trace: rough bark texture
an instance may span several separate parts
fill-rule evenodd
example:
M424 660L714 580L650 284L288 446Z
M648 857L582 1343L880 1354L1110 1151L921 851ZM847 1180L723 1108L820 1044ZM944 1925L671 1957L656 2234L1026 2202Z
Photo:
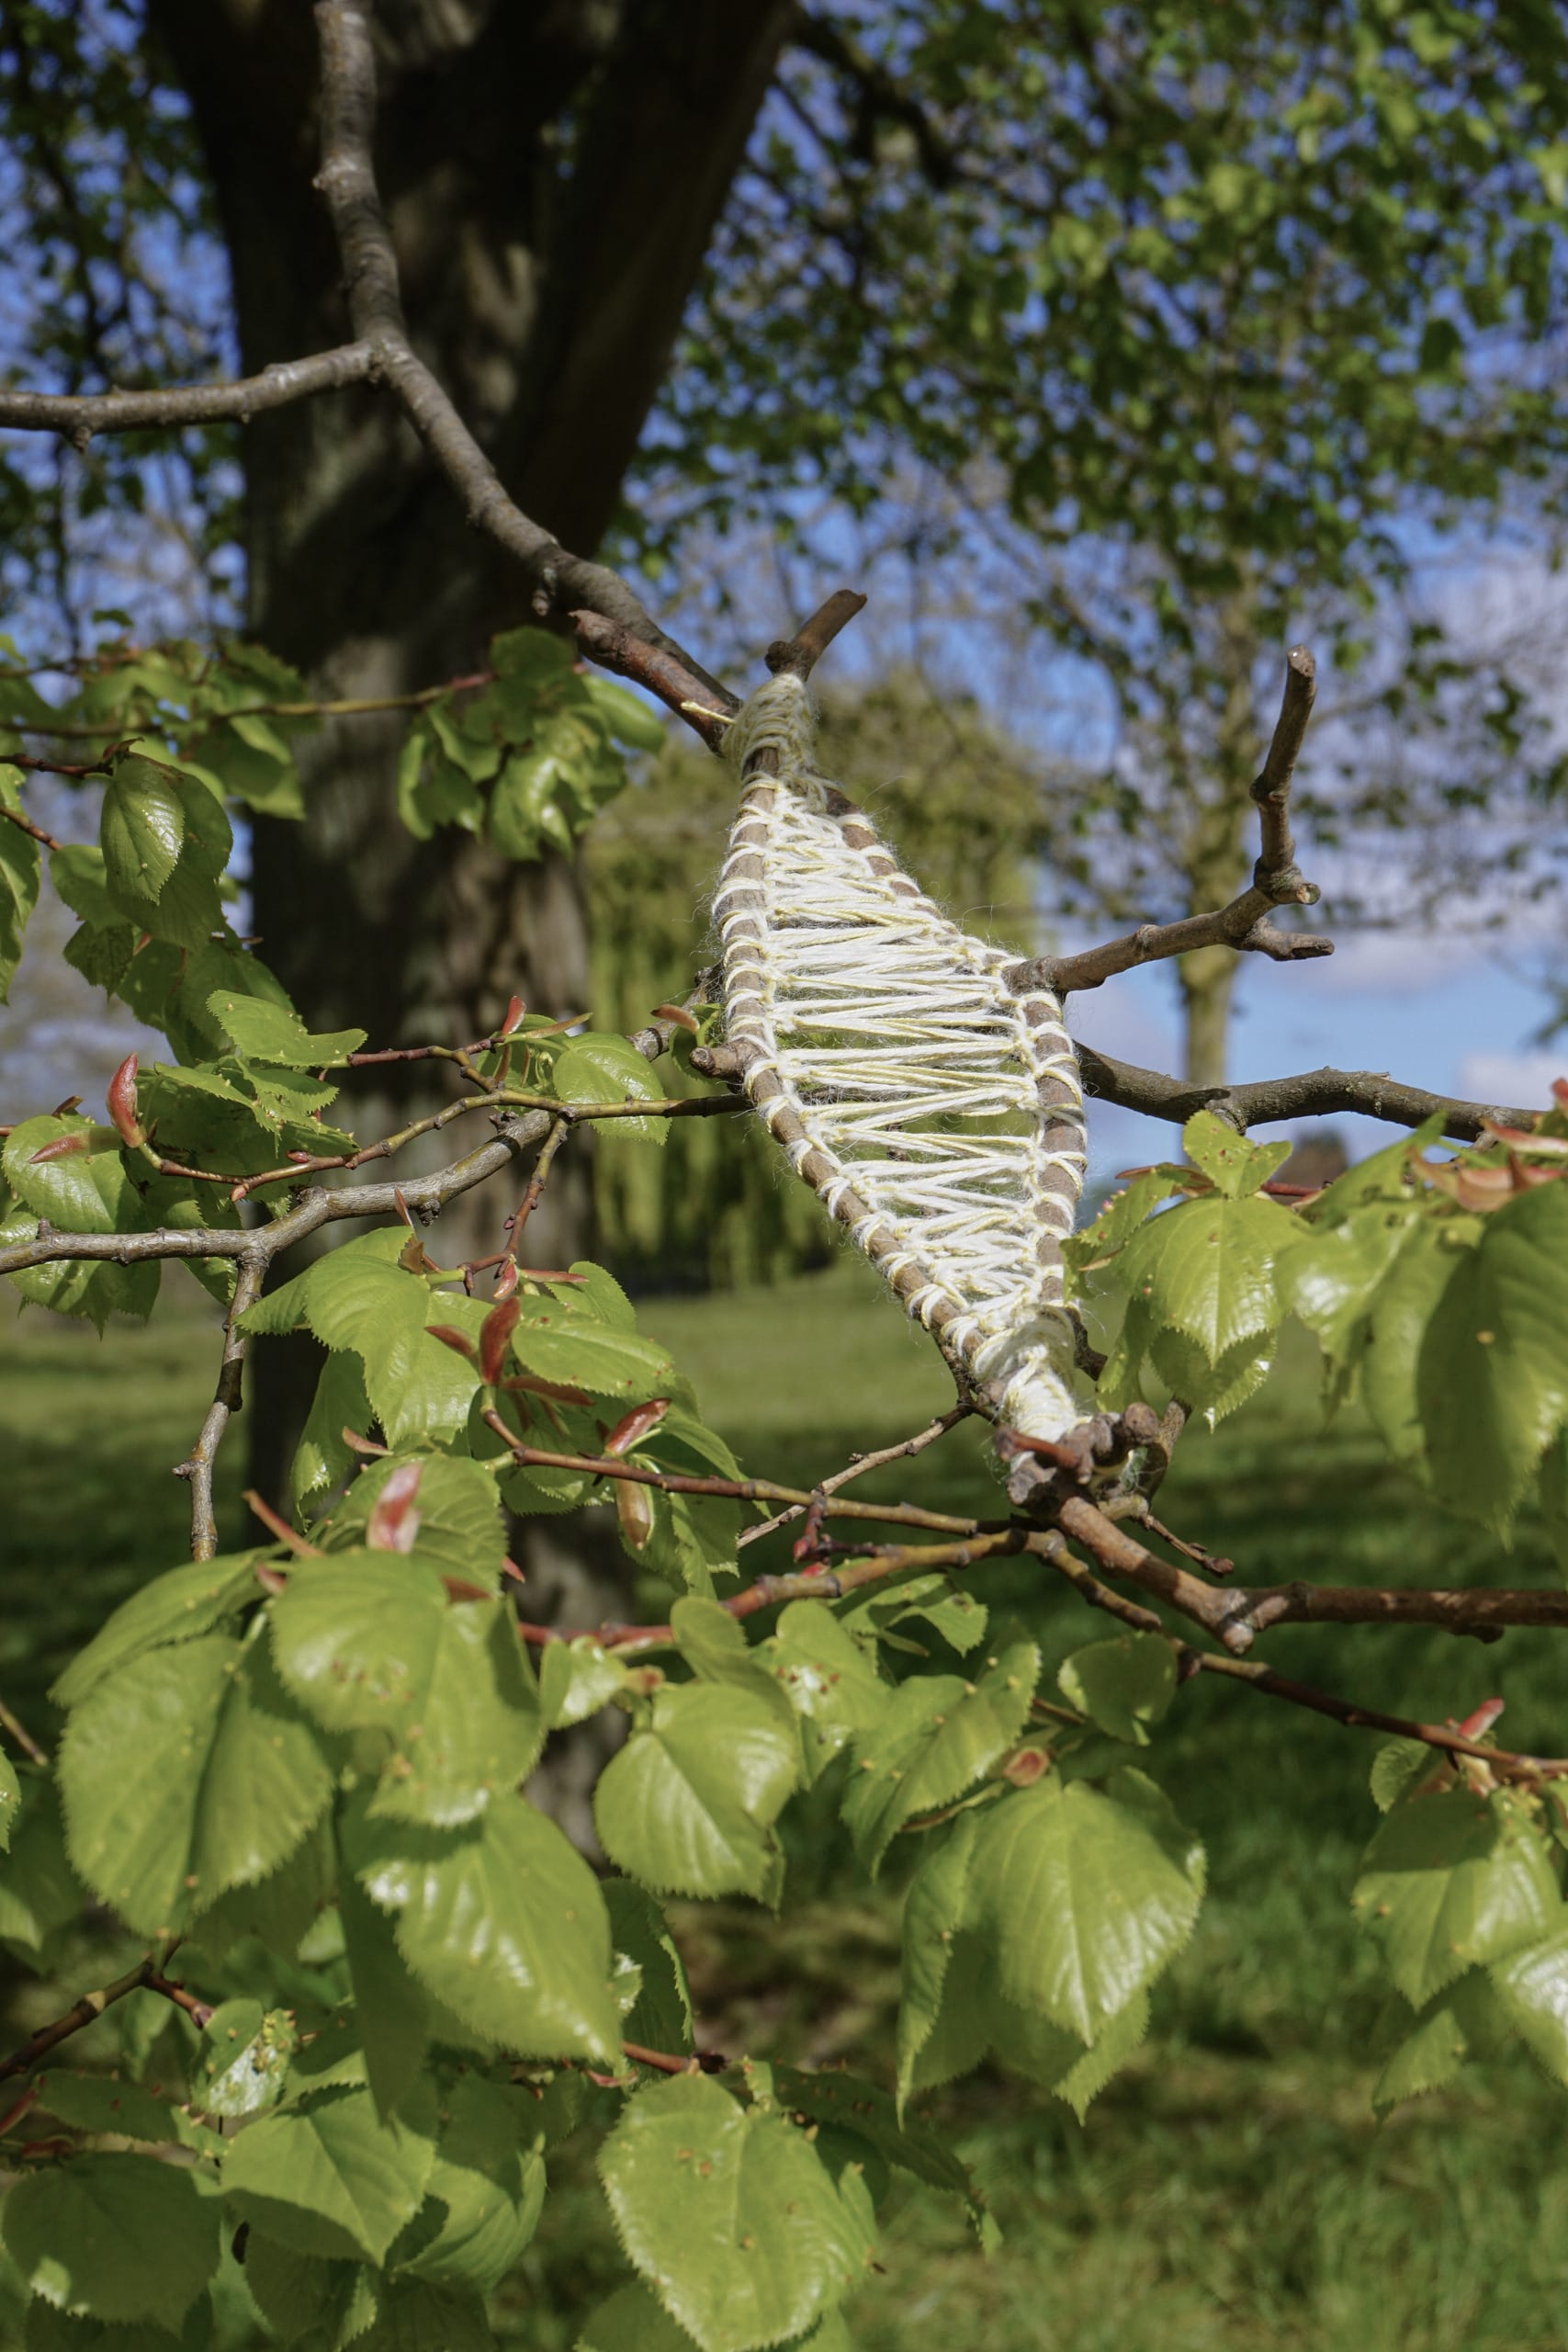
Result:
M523 508L579 553L591 554L607 526L718 212L763 95L790 11L775 0L385 0L378 19L378 172L394 231L411 331ZM399 723L365 718L331 724L307 744L308 822L255 824L253 886L263 949L313 1026L357 1022L389 1043L482 1032L514 992L551 1015L587 1009L587 947L578 876L564 859L512 866L462 833L414 843L393 813ZM244 441L250 626L332 696L400 693L474 666L490 634L529 617L523 591L498 550L474 535L391 404L367 388L257 418ZM246 371L339 341L345 331L337 257L312 177L316 160L314 28L303 0L152 0L152 17L196 108L231 260L242 366ZM547 1259L587 1241L587 1196L580 1169L562 1169L529 1237ZM275 1488L299 1406L297 1371L256 1399L257 1476ZM419 1108L423 1069L400 1072L397 1112ZM357 1102L353 1119L367 1134L393 1105ZM504 1209L482 1194L470 1212L487 1233Z

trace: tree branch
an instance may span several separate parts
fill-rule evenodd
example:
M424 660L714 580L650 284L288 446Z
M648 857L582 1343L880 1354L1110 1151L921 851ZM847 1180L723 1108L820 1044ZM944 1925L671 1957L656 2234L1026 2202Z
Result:
M0 390L0 428L57 433L84 450L95 434L152 427L173 428L222 420L248 421L254 415L372 378L376 354L368 340L361 340L300 359L273 364L254 377L216 384L143 390L114 390L94 395L56 395L17 390Z
M461 497L468 520L513 554L535 584L534 611L539 618L581 607L600 613L678 662L710 698L723 692L693 658L663 632L625 582L608 569L571 554L516 506L442 385L412 348L404 318L394 244L376 181L372 158L377 79L368 16L360 0L316 0L315 13L321 60L321 162L315 184L324 196L344 265L347 304L355 334L372 347L374 378L389 390L427 450Z
M1221 910L1190 916L1165 925L1147 924L1101 946L1075 956L1040 959L1010 967L1005 977L1019 993L1044 985L1060 995L1087 990L1128 969L1216 944L1265 955L1276 962L1311 959L1333 954L1333 942L1321 934L1287 932L1267 920L1271 910L1284 903L1314 904L1321 894L1299 874L1289 815L1289 797L1295 766L1315 696L1315 662L1308 649L1298 646L1288 654L1281 707L1263 768L1249 791L1259 813L1260 848L1251 886Z
M1485 1104L1437 1095L1393 1080L1384 1073L1327 1068L1279 1079L1218 1087L1195 1087L1179 1079L1117 1060L1080 1043L1077 1049L1086 1094L1180 1125L1198 1110L1207 1108L1242 1130L1263 1123L1355 1112L1410 1129L1420 1125L1435 1114L1442 1114L1444 1136L1473 1142L1487 1125L1529 1126L1538 1114L1514 1106ZM693 1065L714 1076L728 1074L709 1067L717 1057L712 1054Z

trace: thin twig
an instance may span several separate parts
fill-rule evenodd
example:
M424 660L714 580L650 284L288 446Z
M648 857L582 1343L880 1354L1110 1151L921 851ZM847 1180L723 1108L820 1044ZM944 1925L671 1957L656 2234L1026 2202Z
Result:
M976 1408L968 1402L961 1402L906 1441L856 1456L848 1465L821 1481L813 1494L832 1495L847 1485L895 1461L918 1455L962 1420L973 1417ZM793 1504L765 1521L746 1528L739 1538L742 1549L801 1517L807 1506Z
M58 853L64 846L60 840L29 820L20 810L10 808L0 800L0 816L38 842L40 846ZM22 764L13 758L10 764ZM6 762L0 757L0 765Z
M96 2021L107 2008L135 1991L146 1987L158 1969L157 1955L148 1954L125 1974L101 1989L84 1994L62 2016L38 2030L0 2065L0 2081L28 2073L51 2051L71 2036Z
M266 1263L258 1254L239 1261L233 1295L225 1319L223 1346L215 1394L190 1454L173 1472L191 1484L192 1560L210 1559L218 1550L218 1532L213 1497L213 1476L217 1453L231 1416L241 1409L243 1371L247 1337L237 1329L240 1318L259 1295Z
M1281 707L1263 770L1249 789L1259 814L1261 845L1251 885L1224 908L1161 925L1148 924L1099 947L1074 956L1043 958L1010 967L1006 977L1018 991L1043 985L1062 994L1097 988L1111 977L1156 960L1179 956L1210 945L1226 945L1240 952L1259 952L1279 962L1332 955L1334 943L1322 935L1281 930L1267 919L1280 904L1314 904L1320 892L1299 873L1289 817L1289 793L1315 694L1315 662L1308 649L1298 646L1289 653Z
M0 1725L22 1752L36 1765L45 1770L49 1768L50 1759L46 1751L26 1728L7 1704L0 1700Z
M663 1491L746 1501L776 1501L807 1508L815 1499L811 1492L761 1479L734 1480L665 1472L620 1457L583 1455L551 1452L528 1445L510 1430L494 1408L486 1408L482 1419L507 1445L523 1466L558 1468L643 1485ZM825 1509L829 1517L912 1526L967 1537L992 1532L979 1522L905 1505L873 1505L855 1502L829 1502Z

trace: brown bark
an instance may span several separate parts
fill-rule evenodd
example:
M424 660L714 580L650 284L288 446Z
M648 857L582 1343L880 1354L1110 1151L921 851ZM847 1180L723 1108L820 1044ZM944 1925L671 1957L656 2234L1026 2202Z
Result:
M604 532L789 19L782 0L562 0L449 6L412 0L378 21L378 171L393 229L411 334L523 507L579 553L590 554ZM333 721L305 744L306 823L256 822L253 860L255 924L270 961L313 1026L359 1023L381 1044L481 1034L514 992L553 1015L587 1009L587 941L576 868L559 858L515 866L461 832L415 843L395 819L396 720ZM402 693L472 667L491 633L528 618L525 595L502 552L467 529L454 497L389 402L367 387L255 419L244 443L249 623L254 634L332 696ZM346 333L333 241L315 191L315 56L310 13L297 0L152 0L152 16L196 108L231 263L242 366L246 371L341 341ZM569 1158L531 1229L532 1245L551 1260L587 1244L587 1187ZM256 1480L276 1491L301 1408L298 1372L259 1396ZM426 1068L395 1069L351 1114L362 1134L421 1108ZM483 1197L472 1214L494 1221L503 1211ZM469 1254L442 1235L435 1253Z

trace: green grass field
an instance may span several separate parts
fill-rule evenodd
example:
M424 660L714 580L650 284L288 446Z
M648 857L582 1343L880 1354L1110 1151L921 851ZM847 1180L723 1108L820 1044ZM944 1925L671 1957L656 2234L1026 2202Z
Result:
M1157 1990L1152 2041L1079 2127L1068 2112L998 2075L972 2077L937 2100L992 2196L1006 2242L988 2262L973 2251L960 2216L906 2184L889 2210L881 2274L849 2313L864 2352L1004 2344L1052 2352L1238 2352L1258 2346L1378 2352L1553 2352L1568 2339L1568 2099L1519 2060L1376 2125L1368 2093L1401 2024L1352 1928L1346 1902L1357 1856L1376 1821L1366 1792L1371 1739L1207 1678L1184 1689L1148 1763L1208 1847L1212 1892L1193 1943ZM5 1437L0 1696L47 1732L46 1683L73 1646L129 1589L183 1556L186 1491L171 1476L210 1393L213 1331L194 1305L187 1317L106 1340L34 1315L0 1321L0 1422ZM1481 1537L1429 1512L1353 1419L1325 1434L1304 1351L1216 1439L1190 1437L1162 1507L1172 1522L1235 1558L1248 1580L1549 1580L1546 1551L1526 1538L1505 1564ZM761 1293L645 1303L642 1320L694 1377L706 1411L754 1472L806 1483L863 1449L907 1435L949 1399L941 1365L854 1268ZM754 1907L676 1908L711 2044L886 2069L897 1988L898 1882L834 1898L842 1855L829 1824L808 1820L795 1835L795 1883L804 1898L777 1929ZM1514 1634L1499 1645L1347 1630L1284 1629L1269 1639L1273 1662L1370 1703L1443 1717L1502 1691L1514 1745L1562 1747L1565 1691L1552 1637ZM504 2317L513 2342L565 2352L582 2310L617 2279L617 2256L587 2169L569 2163ZM978 1435L961 1428L919 1460L883 1473L865 1490L962 1510L996 1508ZM1104 1627L1023 1564L1007 1563L980 1588L1027 1621L1055 1657ZM238 1452L223 1474L227 1533L242 1534Z

